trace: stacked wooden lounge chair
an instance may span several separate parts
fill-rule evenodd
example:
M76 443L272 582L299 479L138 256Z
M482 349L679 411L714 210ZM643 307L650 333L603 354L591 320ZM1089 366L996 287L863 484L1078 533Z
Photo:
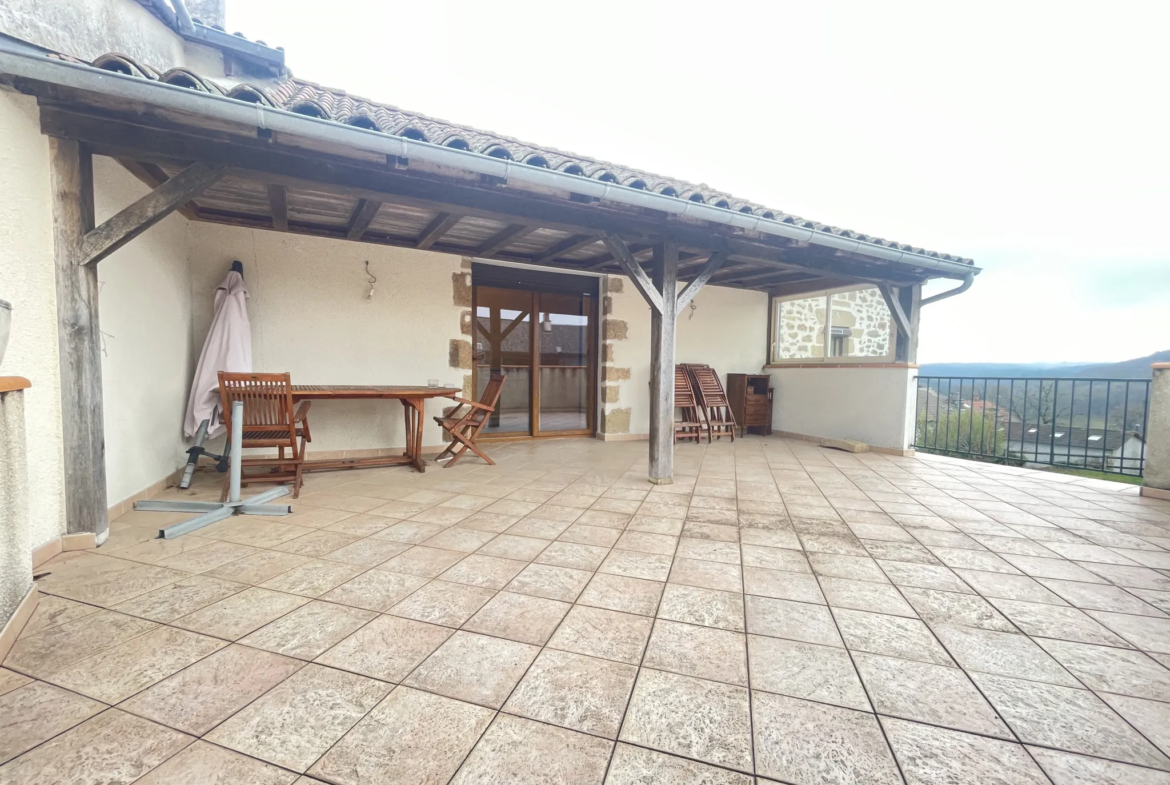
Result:
M730 402L716 373L711 367L704 364L683 364L690 380L694 396L698 403L705 423L709 442L727 435L733 442L735 438L735 422L730 407Z
M702 416L689 375L684 365L675 365L675 407L682 410L682 419L674 422L674 442L693 440L698 445L702 434L707 428Z

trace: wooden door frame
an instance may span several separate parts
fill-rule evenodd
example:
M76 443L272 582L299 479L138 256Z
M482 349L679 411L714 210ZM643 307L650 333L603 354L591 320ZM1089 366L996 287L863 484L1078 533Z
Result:
M599 379L598 346L599 327L598 323L599 305L599 295L585 298L589 303L589 324L587 336L588 396L586 407L587 428L574 430L541 432L539 428L539 405L540 401L539 380L540 361L539 356L539 302L540 291L536 290L515 289L512 291L527 291L531 294L532 314L530 321L530 372L529 427L527 432L503 432L491 433L485 430L479 436L480 441L512 441L549 438L594 437L597 431L597 398ZM480 287L473 279L471 320L472 324L472 388L478 396L479 369L474 345L478 337L478 291ZM487 284L488 288L505 289L509 287Z

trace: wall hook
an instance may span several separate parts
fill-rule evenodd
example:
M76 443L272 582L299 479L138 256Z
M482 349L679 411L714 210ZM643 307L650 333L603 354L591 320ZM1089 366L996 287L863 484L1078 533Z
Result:
M365 270L368 277L368 281L370 288L367 297L367 301L372 301L377 280L377 276L374 276L370 270L370 264L367 259L365 262Z

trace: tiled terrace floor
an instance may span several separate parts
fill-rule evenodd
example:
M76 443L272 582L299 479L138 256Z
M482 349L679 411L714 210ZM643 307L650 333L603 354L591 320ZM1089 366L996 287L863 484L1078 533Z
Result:
M645 444L572 440L495 446L496 468L473 462L420 475L399 469L313 475L291 518L236 518L170 542L152 538L176 517L133 512L113 523L110 541L98 551L63 554L46 566L41 607L0 674L0 783L670 783L942 783L1166 785L1170 775L1170 504L1140 499L1133 487L943 459L853 455L777 439L748 438L732 444L678 447L676 484L654 488L645 481Z

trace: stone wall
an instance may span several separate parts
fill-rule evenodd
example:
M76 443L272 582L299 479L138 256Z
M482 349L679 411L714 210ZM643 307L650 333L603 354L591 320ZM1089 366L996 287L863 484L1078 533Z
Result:
M878 288L867 288L832 294L832 318L830 326L850 330L837 357L881 357L891 353L891 317ZM781 301L779 308L777 331L777 359L820 359L825 357L824 344L827 299L824 294L813 297Z

